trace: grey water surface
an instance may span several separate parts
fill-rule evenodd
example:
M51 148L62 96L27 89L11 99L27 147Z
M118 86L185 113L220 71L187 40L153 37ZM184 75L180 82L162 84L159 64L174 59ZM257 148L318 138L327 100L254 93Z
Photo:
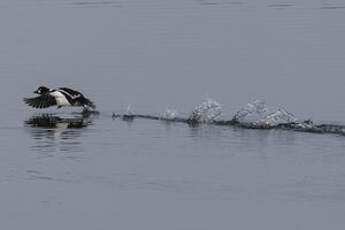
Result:
M125 112L129 104L134 113L158 115L169 108L177 110L182 117L187 117L197 104L210 96L224 106L224 119L230 119L246 103L255 99L265 100L268 104L283 107L300 119L311 119L318 123L345 124L345 64L345 2L338 0L292 0L284 1L262 0L106 0L0 0L0 217L1 229L169 229L173 230L246 229L333 229L345 229L345 139L344 135L303 133L287 130L259 130L228 126L201 125L194 128L186 124L142 119L127 121L112 118L112 113ZM81 118L78 108L36 110L24 105L22 98L33 96L32 91L42 84L51 87L70 87L81 91L95 103L100 114Z

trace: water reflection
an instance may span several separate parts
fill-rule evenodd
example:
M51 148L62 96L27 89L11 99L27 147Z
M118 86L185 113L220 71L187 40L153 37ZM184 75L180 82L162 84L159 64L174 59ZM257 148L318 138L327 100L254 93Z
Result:
M92 124L95 117L95 115L86 114L82 114L77 116L66 118L60 116L49 114L43 114L34 116L24 122L27 129L31 134L32 138L35 140L31 150L38 152L45 153L45 156L52 156L56 152L83 152L83 147L82 149L80 138L86 127ZM73 158L75 156L68 156Z

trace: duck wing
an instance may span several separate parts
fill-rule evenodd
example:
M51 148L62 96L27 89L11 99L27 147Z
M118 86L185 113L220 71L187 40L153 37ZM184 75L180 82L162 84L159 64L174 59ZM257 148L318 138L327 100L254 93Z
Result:
M70 103L76 105L83 106L85 105L90 107L94 109L96 108L95 104L90 100L87 98L81 93L75 90L73 90L69 88L58 88L58 91L65 95L66 97L71 99Z
M73 90L69 88L58 88L58 92L59 91L62 93L66 94L73 99L74 99L84 96L81 93L75 90Z
M33 107L34 108L46 108L52 106L57 105L56 99L51 95L49 94L44 94L37 97L31 98L24 98L24 102L28 105Z

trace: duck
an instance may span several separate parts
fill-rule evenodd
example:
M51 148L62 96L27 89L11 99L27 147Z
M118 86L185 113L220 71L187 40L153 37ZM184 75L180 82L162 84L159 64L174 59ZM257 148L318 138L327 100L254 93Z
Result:
M31 107L40 109L47 108L53 106L57 106L57 108L65 107L70 106L78 106L82 107L86 109L90 108L95 109L96 107L92 101L87 98L80 92L66 87L53 89L44 86L40 86L39 88L32 93L38 94L39 96L31 98L24 98L24 102Z

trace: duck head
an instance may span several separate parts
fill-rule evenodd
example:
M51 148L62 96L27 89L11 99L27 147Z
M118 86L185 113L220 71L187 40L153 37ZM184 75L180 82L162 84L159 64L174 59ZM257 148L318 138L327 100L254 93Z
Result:
M49 93L49 88L48 88L44 86L40 86L36 91L33 92L40 95L47 93L48 91Z

